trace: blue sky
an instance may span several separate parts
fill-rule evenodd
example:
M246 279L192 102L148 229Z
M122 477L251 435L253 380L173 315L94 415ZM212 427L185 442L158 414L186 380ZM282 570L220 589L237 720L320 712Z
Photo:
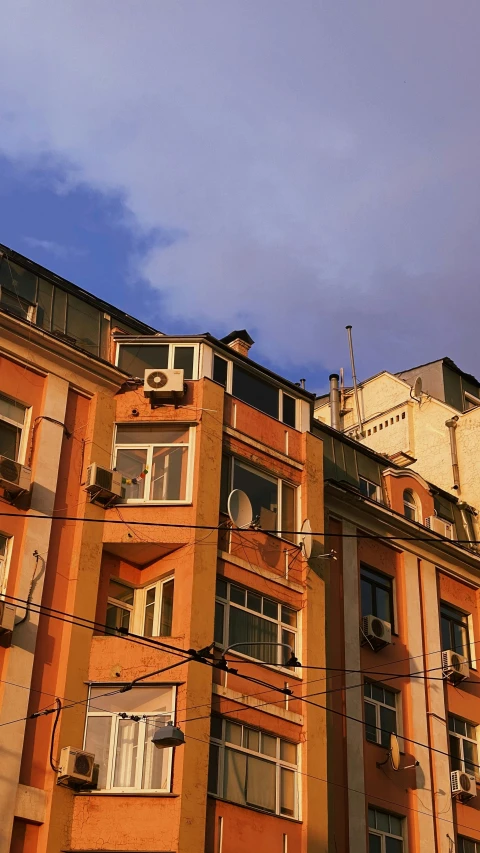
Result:
M466 371L479 374L477 317L480 270L480 124L478 98L480 9L477 0L463 0L461 8L447 0L409 0L397 5L378 0L279 4L271 0L210 0L202 4L84 0L83 4L4 0L3 14L9 25L0 56L0 240L167 333L209 331L220 336L245 326L256 341L251 356L294 380L306 376L311 390L321 390L329 373L349 364L345 325L352 322L359 377L384 369L399 370L449 354Z

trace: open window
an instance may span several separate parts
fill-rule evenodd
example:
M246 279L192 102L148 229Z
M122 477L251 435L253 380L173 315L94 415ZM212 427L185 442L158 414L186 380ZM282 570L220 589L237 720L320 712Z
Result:
M164 424L118 424L116 431L115 458L114 466L123 476L126 501L131 502L185 503L191 501L192 458L193 428L184 425Z

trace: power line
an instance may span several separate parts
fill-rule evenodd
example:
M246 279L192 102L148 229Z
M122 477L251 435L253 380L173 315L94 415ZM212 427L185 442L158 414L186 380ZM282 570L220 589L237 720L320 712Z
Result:
M201 525L143 521L124 519L102 519L74 516L52 515L40 515L0 512L0 517L9 517L17 519L23 517L29 520L52 520L93 523L113 525L120 524L132 526L200 530L209 530L213 531L222 529L217 525ZM392 536L385 534L358 533L354 534L336 533L331 533L327 531L312 531L311 535L321 537L355 539L370 539L388 541L399 541L428 542L443 541L455 544L465 544L469 545L480 544L480 540L458 539L447 539L433 532L428 536L417 537L409 536ZM302 536L305 532L301 530L281 530L248 528L242 529L242 534L249 533L257 533L272 534L279 537L283 535L293 536ZM288 543L295 548L295 543Z

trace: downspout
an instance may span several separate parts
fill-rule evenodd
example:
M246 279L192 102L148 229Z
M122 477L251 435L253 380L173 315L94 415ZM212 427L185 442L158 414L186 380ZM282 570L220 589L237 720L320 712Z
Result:
M340 430L340 411L339 388L339 374L331 374L329 378L330 386L330 392L329 399L330 409L331 427L337 430Z
M460 490L460 482L457 449L456 436L455 432L457 427L458 416L455 416L445 422L445 424L449 431L451 456L453 477L454 482L453 489Z
M356 374L353 349L352 336L352 326L347 324L346 328L348 337L350 354L352 378L354 387L355 402L356 406L360 436L363 435L363 426L360 409Z

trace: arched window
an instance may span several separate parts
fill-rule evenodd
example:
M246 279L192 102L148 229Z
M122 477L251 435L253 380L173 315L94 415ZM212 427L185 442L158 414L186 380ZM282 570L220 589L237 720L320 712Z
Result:
M404 513L405 517L411 520L415 521L419 521L419 513L417 501L415 496L412 490L406 489L403 493L403 499Z

